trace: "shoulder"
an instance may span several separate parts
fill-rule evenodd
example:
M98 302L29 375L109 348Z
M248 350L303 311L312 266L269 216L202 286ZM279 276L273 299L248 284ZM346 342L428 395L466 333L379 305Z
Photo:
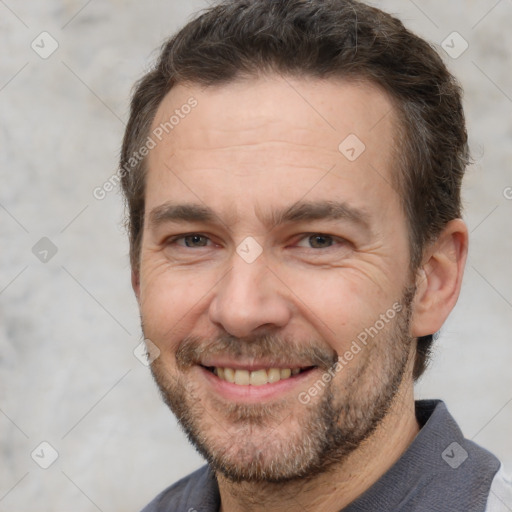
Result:
M502 465L494 478L491 485L489 495L485 512L507 512L512 510L512 479L510 475L505 472L505 471Z
M146 506L141 512L192 512L197 509L206 512L217 512L219 507L220 501L217 483L214 475L207 465L206 465L175 483L163 491Z
M474 442L464 437L463 433L443 402L439 401L418 402L419 407L434 408L419 437L422 442L416 455L420 457L422 467L429 477L425 479L425 486L422 493L425 500L437 499L439 510L484 510L491 493L491 486L500 466L500 461L490 452Z
M443 511L502 512L502 508L485 510L491 491L491 486L500 466L499 460L491 453L465 437L444 403L438 400L416 401L416 417L421 428L415 439L403 455L386 474L344 511L348 512L389 511L393 510L423 512Z

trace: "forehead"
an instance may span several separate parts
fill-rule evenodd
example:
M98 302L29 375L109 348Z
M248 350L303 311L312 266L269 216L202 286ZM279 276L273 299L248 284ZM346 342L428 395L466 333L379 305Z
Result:
M290 131L290 126L285 126L291 139L298 132L308 132L307 137L313 137L313 142L325 142L319 145L332 147L332 143L351 130L367 142L372 144L371 133L381 125L377 132L388 132L395 122L396 116L391 98L379 87L365 80L324 79L287 77L279 75L270 75L265 77L239 79L230 83L206 87L195 84L178 84L167 94L159 106L153 122L152 131L165 126L173 117L171 130L164 130L163 137L169 136L170 142L192 144L197 141L203 146L209 142L215 143L215 139L202 139L204 129L212 136L215 130L220 137L224 129L242 130L235 135L243 139L250 136L256 137L259 129L269 132L277 131L292 121L295 130ZM194 120L194 130L189 132L184 121L191 113ZM188 106L192 99L198 104L192 111ZM230 133L231 138L236 134Z
M152 134L159 130L161 139L148 156L147 201L153 206L166 201L170 193L205 202L207 197L220 204L230 200L229 192L255 199L254 209L265 208L260 204L285 196L290 188L297 189L297 195L306 193L306 188L321 179L309 195L331 193L337 188L352 196L353 201L367 202L379 194L390 194L391 173L394 166L394 135L396 131L396 116L392 101L381 89L367 82L329 79L324 80L276 76L248 79L212 87L189 84L178 85L169 92L160 105L153 121ZM291 193L289 200L299 200Z

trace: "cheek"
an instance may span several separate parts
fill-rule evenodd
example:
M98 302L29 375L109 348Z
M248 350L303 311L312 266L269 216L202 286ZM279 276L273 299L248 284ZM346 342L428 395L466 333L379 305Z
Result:
M361 274L349 268L343 269L327 269L323 271L294 277L290 274L288 278L289 282L294 283L293 290L297 300L298 315L305 318L328 343L335 350L340 354L347 350L355 339L368 328L372 327L381 317L391 310L400 296L393 297L392 294L382 295L372 281L361 278Z
M303 313L311 318L312 323L317 324L324 324L323 330L327 330L332 335L339 332L344 329L354 321L357 310L358 298L353 295L350 291L350 287L342 277L326 271L326 274L313 276L309 279L298 279L294 282L298 283L294 290L296 296L301 300L297 302Z
M176 345L184 335L188 334L193 310L201 295L194 284L194 280L189 277L168 271L166 265L154 266L149 265L141 269L140 309L145 331L145 336L153 341L159 346L165 344L166 348Z

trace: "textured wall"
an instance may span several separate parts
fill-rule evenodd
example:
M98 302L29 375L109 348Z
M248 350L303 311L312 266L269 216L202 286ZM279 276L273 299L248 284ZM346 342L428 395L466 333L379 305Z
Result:
M130 88L154 56L154 49L194 11L207 5L202 1L47 0L43 2L0 1L0 171L1 175L0 202L0 512L60 510L118 512L137 511L162 488L202 464L158 396L147 369L132 354L140 339L137 308L130 289L126 239L122 227L122 206L117 189L98 201L92 191L107 181L114 171L127 111ZM446 38L444 57L463 84L475 163L468 171L464 192L466 218L471 230L471 251L461 299L438 341L434 365L418 387L418 396L444 398L467 436L492 450L512 469L512 342L512 274L510 270L512 211L512 33L509 29L512 12L511 0L410 0L374 2L399 16L409 26L439 46ZM46 470L38 466L51 464L55 448L59 458Z

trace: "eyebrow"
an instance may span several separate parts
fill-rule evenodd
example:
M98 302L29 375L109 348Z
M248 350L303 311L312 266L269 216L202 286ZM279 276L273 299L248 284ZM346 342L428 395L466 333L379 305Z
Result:
M321 220L346 220L365 229L370 229L369 215L366 211L354 207L344 202L320 200L322 201L299 201L284 209L272 211L268 217L258 216L268 228L272 229L277 226L289 223L307 222ZM167 202L152 209L149 215L149 223L151 227L155 228L164 223L171 222L179 223L194 222L225 224L211 208L204 205L192 203L185 203L179 204L171 202ZM230 219L236 219L233 215Z

